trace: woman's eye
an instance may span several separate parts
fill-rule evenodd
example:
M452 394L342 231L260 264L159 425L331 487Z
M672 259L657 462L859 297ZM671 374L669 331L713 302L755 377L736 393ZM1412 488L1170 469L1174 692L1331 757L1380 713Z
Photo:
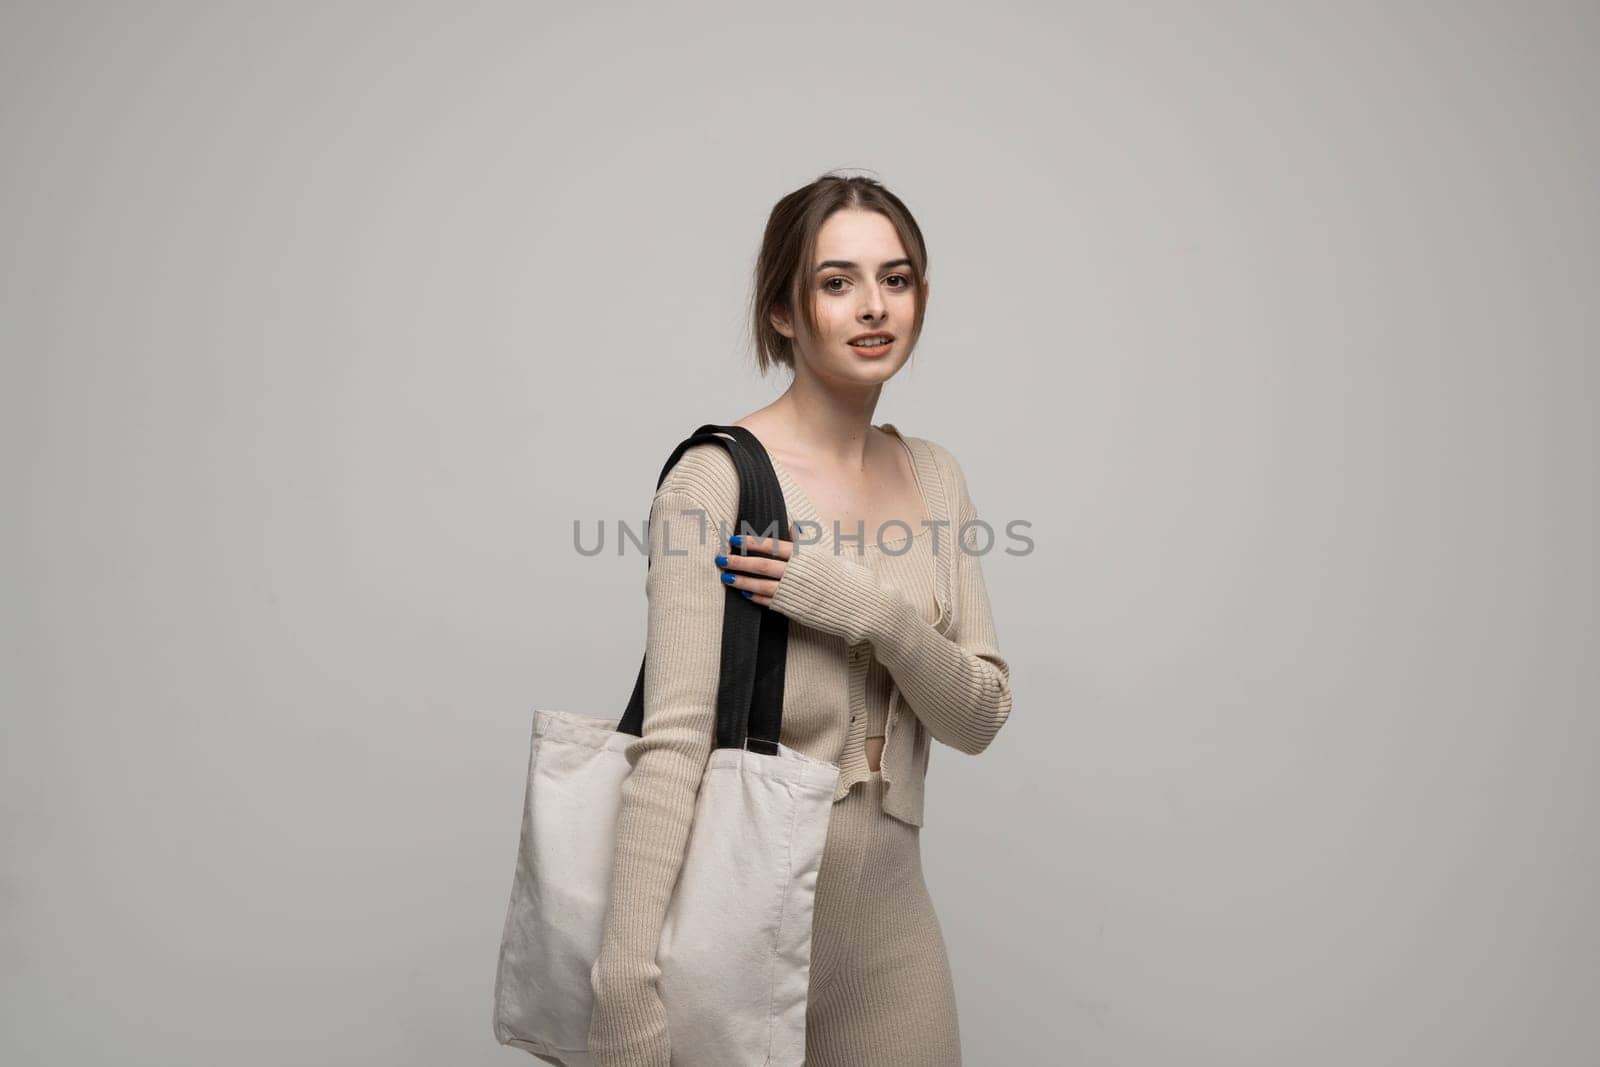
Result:
M909 284L909 280L903 275L891 275L890 278L899 279L901 284L895 288L903 288Z
M841 291L840 289L832 288L834 282L843 282L845 279L836 275L835 277L828 279L824 282L824 287L829 289L830 291L837 292Z

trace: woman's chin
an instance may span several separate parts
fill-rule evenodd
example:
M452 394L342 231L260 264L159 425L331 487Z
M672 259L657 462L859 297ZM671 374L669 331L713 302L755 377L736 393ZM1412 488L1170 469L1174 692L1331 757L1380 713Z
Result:
M904 361L898 350L898 340L884 352L875 354L863 354L852 348L846 347L846 357L851 367L859 374L886 377L894 372Z
M890 379L898 368L898 362L860 360L842 369L842 377L865 384L878 384Z
M812 364L815 369L825 376L840 381L868 385L880 384L893 376L905 362L897 353L875 358L858 356L852 351L841 358L830 359L824 365Z

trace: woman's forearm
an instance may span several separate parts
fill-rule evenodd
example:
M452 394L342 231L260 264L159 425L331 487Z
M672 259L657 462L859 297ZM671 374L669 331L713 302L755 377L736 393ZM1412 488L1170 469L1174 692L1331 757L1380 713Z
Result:
M1007 719L1012 703L1008 664L997 648L986 587L978 558L953 545L941 549L955 552L957 623L950 637L940 632L900 595L881 586L873 569L813 545L801 547L788 560L769 607L809 625L844 638L849 643L871 642L876 658L886 667L909 705L935 739L971 755L984 751Z
M650 522L650 566L647 577L648 625L642 734L625 749L631 768L622 785L609 901L600 953L590 974L596 1005L590 1032L590 1049L600 1067L669 1067L670 1041L666 1011L659 995L657 953L663 922L684 858L698 792L714 742L721 655L721 633L726 596L701 535L708 514L698 499L676 489L677 478L653 500Z

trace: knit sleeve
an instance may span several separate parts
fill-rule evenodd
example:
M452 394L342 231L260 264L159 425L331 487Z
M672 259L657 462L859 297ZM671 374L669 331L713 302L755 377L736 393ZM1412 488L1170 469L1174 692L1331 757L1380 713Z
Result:
M955 623L947 635L940 632L904 597L880 584L876 570L814 545L801 547L790 557L768 607L810 626L841 636L850 643L871 642L875 656L891 674L905 701L936 740L969 754L983 753L1007 720L1012 706L1009 664L1000 651L976 538L966 525L978 519L960 465L945 451L956 503L950 538L935 528L939 551L955 552Z
M737 480L731 460L721 467L707 449L726 455L718 444L704 444L687 450L654 497L649 522L648 616L642 734L625 749L630 769L622 784L609 898L600 951L590 974L596 1002L588 1040L597 1067L670 1067L670 1036L658 982L657 948L666 912L682 864L699 787L714 743L723 617L728 591L713 560L718 530L730 505L726 495L731 481L733 513L737 512Z

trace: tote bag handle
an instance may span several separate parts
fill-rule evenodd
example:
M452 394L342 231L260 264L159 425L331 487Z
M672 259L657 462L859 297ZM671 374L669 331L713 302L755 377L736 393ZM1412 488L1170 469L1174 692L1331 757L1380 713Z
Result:
M716 748L740 748L776 756L782 717L789 619L784 615L756 604L729 584L726 589L717 716ZM685 450L700 443L714 442L728 450L739 476L738 532L788 539L788 519L782 491L770 459L756 436L741 426L704 424L676 447L658 477L657 490ZM642 735L644 703L644 660L618 731L636 736Z

